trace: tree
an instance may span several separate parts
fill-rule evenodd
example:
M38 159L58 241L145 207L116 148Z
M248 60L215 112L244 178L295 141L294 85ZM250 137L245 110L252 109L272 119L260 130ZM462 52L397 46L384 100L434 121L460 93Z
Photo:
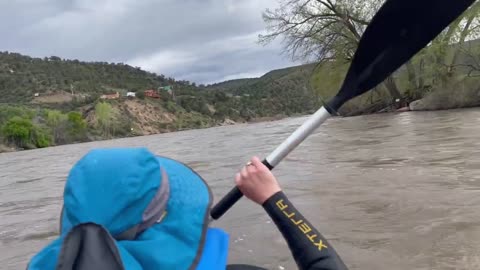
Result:
M34 125L34 127L32 133L32 142L36 147L41 148L47 147L51 145L52 143L52 138L47 130Z
M346 0L339 1L329 0L289 0L287 1L280 1L280 8L273 11L267 9L263 14L263 18L267 26L267 34L259 36L260 42L265 44L270 42L279 37L283 37L285 44L285 53L289 54L294 60L311 60L320 61L332 59L337 60L341 59L350 61L363 31L368 24L374 9L378 8L382 1L374 0L368 0L359 2Z
M66 126L67 116L65 115L61 112L57 110L47 110L46 113L46 120L47 126L51 128L54 143L60 143L64 141L65 139L65 130Z
M480 77L480 48L473 48L469 46L469 47L465 48L462 52L464 55L465 59L465 63L461 64L457 64L457 66L463 66L467 75L467 77Z
M277 38L283 37L284 45L284 53L290 55L294 60L315 61L321 64L335 62L340 66L348 65L351 61L360 39L374 14L384 2L383 0L367 0L363 1L343 0L279 0L281 4L279 8L273 11L267 9L263 14L263 18L267 26L267 34L258 36L260 43L267 44ZM434 76L440 80L448 81L449 76L453 76L454 67L459 55L458 47L452 51L452 44L456 43L461 46L468 39L479 33L480 1L474 5L455 21L424 50L414 59L406 64L406 71L410 89L422 89L426 78L425 73L431 72ZM396 78L392 75L384 81L383 85L393 99L401 98L401 92Z
M291 55L294 60L312 60L320 62L339 61L340 65L351 62L363 32L368 25L375 12L380 8L383 0L367 0L363 1L343 0L290 0L284 1L279 9L274 11L268 10L263 14L263 18L267 25L268 34L259 36L260 42L265 44L283 35L285 44L285 52ZM400 93L394 79L390 77L384 85L393 99L401 98Z
M69 112L68 115L68 123L67 130L69 135L73 140L77 140L79 139L81 140L85 138L87 129L87 123L86 121L79 112Z
M28 146L31 141L31 137L33 129L33 124L31 120L15 116L8 120L1 130L8 143L14 144L15 146L23 148Z
M453 42L457 43L452 52L447 59L447 78L451 78L457 72L459 67L465 66L465 64L459 64L459 59L463 53L466 66L470 68L469 73L469 77L473 71L478 70L479 57L478 42L476 47L472 47L471 42L466 46L466 40L480 37L480 2L477 1L471 8L460 17L452 27L457 28L450 32L454 33L449 41L452 42L452 38L453 36Z
M28 108L20 106L8 106L10 105L2 106L4 105L0 106L0 125L7 122L10 119L14 116L16 116L27 119L31 119L35 116L35 112L32 110Z
M27 119L16 116L14 116L3 126L2 131L5 138L9 144L13 144L17 147L24 148L32 148L36 146L40 148L44 147L48 147L51 143L51 138L46 130L34 125L30 119Z
M284 37L285 47L285 53L289 54L294 60L311 60L321 62L338 61L342 63L350 63L352 59L364 30L368 25L375 12L379 9L383 1L379 0L367 0L363 1L343 0L290 0L282 2L280 8L274 11L268 10L263 14L263 18L267 25L268 34L259 36L261 43L266 44L279 37ZM384 85L394 100L401 97L394 79L389 77Z
M97 120L97 124L101 129L103 131L103 135L108 137L111 133L113 113L113 110L111 105L105 102L99 102L95 107L95 113Z
M475 54L474 50L479 47L478 43L474 48L469 41L480 38L480 2L477 1L466 11L454 21L443 31L425 48L416 55L412 59L406 66L409 76L409 87L415 89L423 89L427 86L433 86L436 88L443 88L450 84L455 84L456 78L461 73L465 72L464 67L471 65L473 58L469 57Z

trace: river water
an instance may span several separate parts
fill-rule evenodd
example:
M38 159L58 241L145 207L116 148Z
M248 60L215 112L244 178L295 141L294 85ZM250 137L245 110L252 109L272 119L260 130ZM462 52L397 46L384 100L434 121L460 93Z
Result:
M274 171L284 190L295 205L324 235L336 249L350 269L480 269L480 109L432 112L415 112L330 119L284 160ZM181 160L196 169L209 183L216 199L223 195L232 187L234 173L253 155L265 157L304 121L304 117L271 122L240 125L57 147L23 152L0 154L0 269L24 269L30 257L56 236L64 182L69 169L83 154L96 147L145 146L157 153ZM231 237L229 262L254 264L271 269L296 269L295 264L283 239L262 209L243 198L225 217L212 223L227 230Z

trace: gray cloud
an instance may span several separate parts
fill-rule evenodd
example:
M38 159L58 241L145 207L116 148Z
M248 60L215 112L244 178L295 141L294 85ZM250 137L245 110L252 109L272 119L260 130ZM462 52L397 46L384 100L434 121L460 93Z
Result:
M39 57L55 55L65 58L92 61L124 62L157 73L201 83L210 83L233 78L258 76L270 70L295 64L280 55L281 48L278 42L265 46L256 44L258 34L264 30L264 24L261 18L261 12L266 8L276 7L276 0L94 0L19 0L11 1L3 0L0 4L0 34L2 38L0 49L18 52Z

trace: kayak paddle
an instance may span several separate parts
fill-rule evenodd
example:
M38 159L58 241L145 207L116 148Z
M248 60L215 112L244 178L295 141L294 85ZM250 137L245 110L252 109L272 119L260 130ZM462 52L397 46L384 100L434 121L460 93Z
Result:
M384 80L430 42L469 7L476 0L387 0L374 16L363 34L343 83L338 93L328 102L317 111L266 158L262 161L271 171L285 157L344 104L348 101L372 89ZM212 219L218 219L244 195L236 186L212 208L211 215Z

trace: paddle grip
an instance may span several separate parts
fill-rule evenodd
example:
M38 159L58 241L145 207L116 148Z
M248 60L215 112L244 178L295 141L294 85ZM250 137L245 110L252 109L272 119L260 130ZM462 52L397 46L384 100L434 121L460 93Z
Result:
M243 194L238 187L235 186L235 187L231 189L231 191L227 194L212 208L211 213L211 217L215 220L219 219L222 216L238 201L243 197Z
M213 219L216 220L222 216L238 201L243 197L243 194L238 187L235 186L235 187L231 189L229 193L224 196L212 209L210 214ZM265 158L262 162L269 170L272 170L273 168Z
M281 160L285 157L313 132L317 128L331 116L324 106L322 107L298 128L285 140L269 155L262 162L270 171L279 164ZM215 220L219 218L235 204L243 195L239 189L235 187L211 209L211 217Z

